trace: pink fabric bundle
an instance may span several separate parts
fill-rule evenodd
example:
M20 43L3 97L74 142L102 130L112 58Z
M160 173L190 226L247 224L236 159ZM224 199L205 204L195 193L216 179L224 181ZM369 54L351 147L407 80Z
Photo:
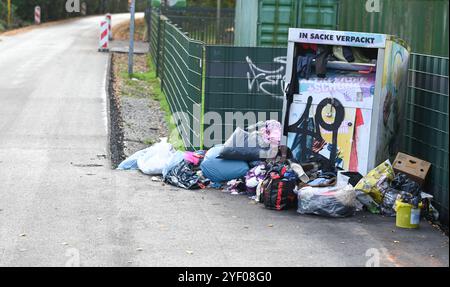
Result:
M273 145L279 145L281 140L282 131L280 122L273 120L266 121L265 126L265 127L261 128L262 137L265 142L265 143Z

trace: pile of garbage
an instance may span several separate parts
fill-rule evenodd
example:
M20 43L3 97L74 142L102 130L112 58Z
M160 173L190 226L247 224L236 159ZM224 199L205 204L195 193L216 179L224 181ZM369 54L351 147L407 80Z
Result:
M119 165L118 169L123 170L137 169L148 175L161 175L164 182L177 187L190 190L210 188L219 189L234 195L245 195L262 204L268 209L280 211L295 208L299 214L310 214L336 218L353 216L357 211L364 210L387 216L396 216L395 206L397 201L409 203L415 207L425 207L429 215L437 217L436 211L430 204L431 196L424 193L419 185L401 173L395 174L392 166L388 160L364 176L355 172L346 172L319 161L300 163L294 159L290 150L281 144L282 127L279 122L272 120L260 123L245 130L237 128L231 137L222 145L215 146L207 151L177 151L164 139L159 143L134 154Z

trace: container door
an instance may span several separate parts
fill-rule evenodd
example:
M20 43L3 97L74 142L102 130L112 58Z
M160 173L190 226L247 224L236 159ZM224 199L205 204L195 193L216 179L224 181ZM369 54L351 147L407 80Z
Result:
M258 46L286 46L288 37L288 29L296 26L298 5L296 0L259 0L258 31Z
M334 30L337 29L338 9L338 0L302 0L300 2L297 20L296 27L316 29Z

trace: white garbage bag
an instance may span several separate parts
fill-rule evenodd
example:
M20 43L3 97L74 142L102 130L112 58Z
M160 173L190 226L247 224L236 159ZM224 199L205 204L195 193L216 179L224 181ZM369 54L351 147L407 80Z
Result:
M167 143L167 139L161 139L161 142L155 144L149 148L148 148L146 152L140 156L137 160L137 165L139 169L145 174L150 175L162 175L163 170L170 161L172 157L176 152L171 144Z

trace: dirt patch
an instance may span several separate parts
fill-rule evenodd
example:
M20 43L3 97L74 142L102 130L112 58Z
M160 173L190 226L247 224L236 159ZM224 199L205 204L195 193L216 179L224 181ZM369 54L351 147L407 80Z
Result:
M134 77L130 79L127 74L127 68L128 58L126 54L113 53L112 58L112 98L114 102L111 105L111 109L117 108L114 116L119 118L111 119L113 121L117 121L121 135L117 135L111 142L117 145L113 148L117 150L117 159L113 161L113 165L117 165L122 160L137 151L145 148L159 141L160 137L168 137L169 133L165 118L165 112L161 110L160 103L153 98L153 89L150 83L145 78L149 69L146 55L135 55Z
M129 24L130 21L125 21L119 23L112 28L113 32L113 39L116 40L128 40L130 31ZM147 39L147 29L146 25L145 20L144 18L137 18L135 21L135 41L146 41Z

